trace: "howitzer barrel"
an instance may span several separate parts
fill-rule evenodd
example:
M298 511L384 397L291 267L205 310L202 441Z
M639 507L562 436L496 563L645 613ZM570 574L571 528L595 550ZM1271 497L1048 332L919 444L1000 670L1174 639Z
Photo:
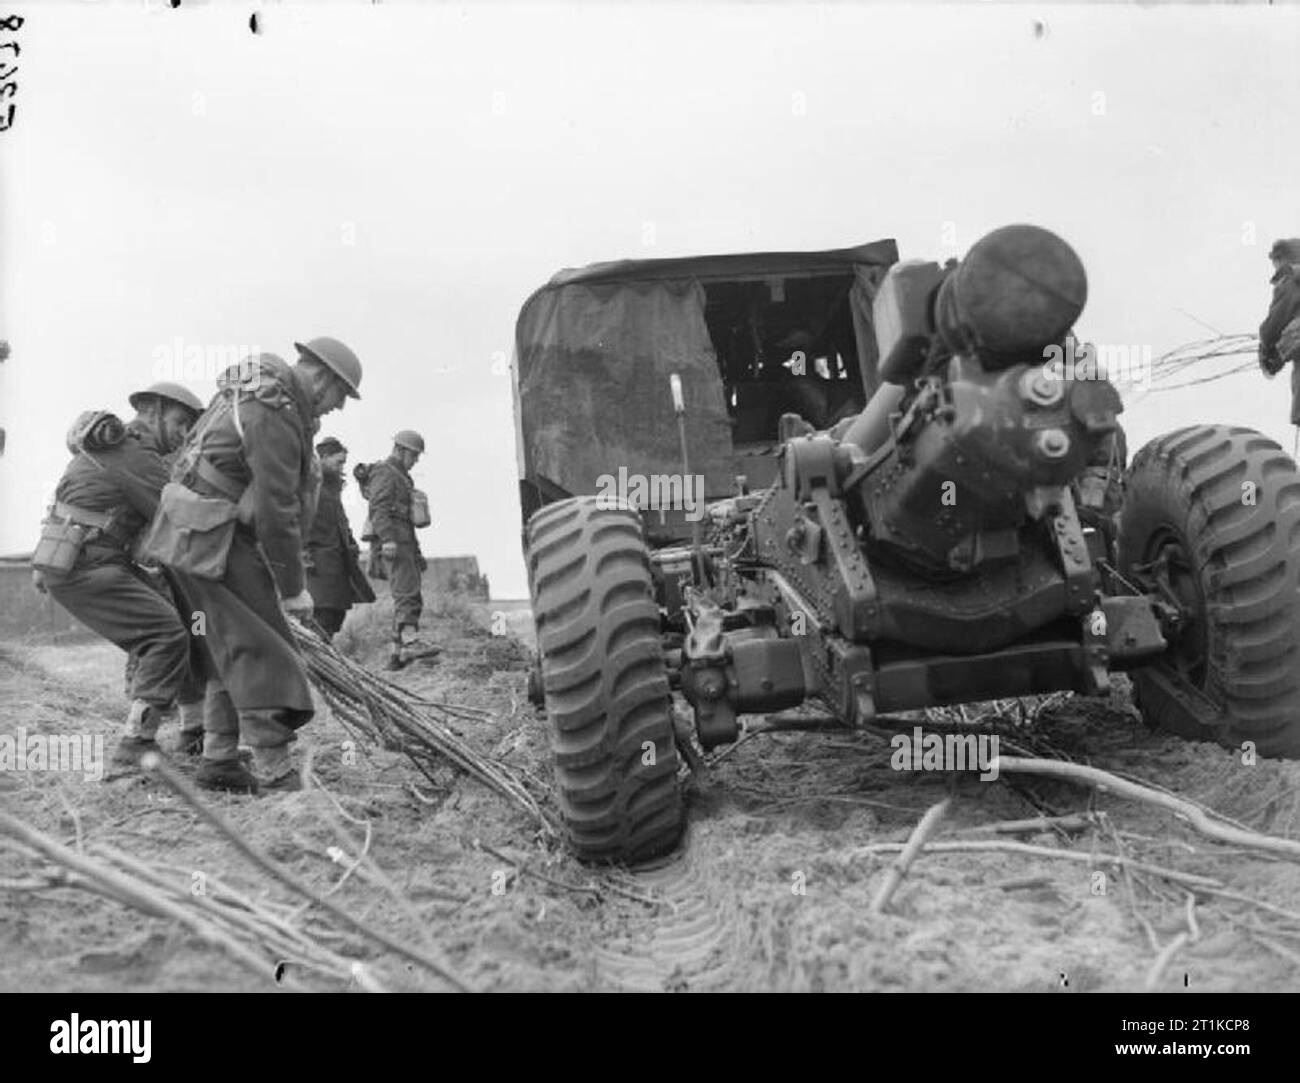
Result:
M975 352L986 369L995 370L1017 362L1042 363L1044 348L1060 342L1082 312L1087 296L1086 275L1080 258L1064 240L1046 229L1024 224L1002 227L981 238L939 288L934 307L935 330L954 352Z
M899 384L883 383L844 433L841 440L858 445L865 453L870 454L884 442L889 432L888 418L898 407L907 388Z

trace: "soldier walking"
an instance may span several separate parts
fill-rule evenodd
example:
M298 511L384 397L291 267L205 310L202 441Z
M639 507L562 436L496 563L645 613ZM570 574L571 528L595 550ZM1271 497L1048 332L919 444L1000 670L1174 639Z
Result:
M111 762L120 766L134 765L145 752L157 750L156 734L165 714L179 704L184 748L202 728L202 679L191 672L191 631L166 588L159 588L133 560L133 551L143 529L153 517L168 474L166 459L183 441L203 408L200 399L181 385L163 381L129 396L137 416L125 426L109 411L89 411L81 414L67 438L74 457L62 476L33 561L33 582L37 589L46 592L82 623L127 652L130 657L128 731L116 746Z
M338 440L331 437L318 444L316 450L321 463L322 481L314 518L307 541L307 584L314 601L314 620L330 641L341 627L347 611L353 604L374 602L375 595L360 567L360 549L353 535L341 502L341 490L346 483L343 475L348 451Z
M393 437L393 448L388 458L371 466L367 480L371 527L380 543L394 604L394 622L390 653L386 669L399 669L415 656L436 653L436 649L416 637L423 608L421 575L427 565L418 545L413 507L415 488L409 472L425 449L423 438L413 430L402 430Z
M1292 370L1292 400L1290 420L1293 425L1300 425L1300 238L1276 241L1268 254L1275 271L1269 281L1274 287L1269 311L1259 330L1259 361L1262 371L1270 379L1291 361L1297 361Z
M173 571L188 608L205 615L204 647L210 664L238 714L233 725L220 711L207 714L203 759L196 781L204 788L256 793L261 789L288 790L301 788L288 751L297 731L315 712L307 673L285 615L310 616L315 604L306 586L303 558L303 520L310 522L313 498L313 440L320 416L342 407L348 397L357 398L362 366L353 351L334 338L322 337L297 345L298 360L291 366L275 354L261 354L229 369L218 382L218 394L196 424L173 469L148 538L145 552ZM241 737L252 749L256 776L243 767L237 754Z

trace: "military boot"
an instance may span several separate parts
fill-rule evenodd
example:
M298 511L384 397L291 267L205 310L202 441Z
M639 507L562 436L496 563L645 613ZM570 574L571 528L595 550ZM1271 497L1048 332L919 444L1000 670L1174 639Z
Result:
M204 738L204 722L205 700L189 703L179 703L178 710L180 729L176 746L176 753L196 759L202 755Z
M253 752L253 766L259 778L259 787L261 792L293 792L302 790L302 784L299 772L294 769L289 753L289 746L286 744L268 747L254 747Z
M239 759L215 761L204 758L195 777L196 784L204 789L255 795L259 792L258 780L243 764Z
M258 780L241 762L239 747L239 719L224 689L218 682L212 681L208 686L205 702L203 759L195 778L196 784L204 789L239 793L254 794L258 793Z
M402 669L406 664L402 652L402 645L400 636L394 636L390 642L389 654L384 666L385 670L394 671Z
M148 752L161 752L157 740L127 736L120 739L117 743L110 761L113 766L127 768L137 767L141 758Z
M118 741L110 761L113 766L128 768L136 767L144 753L160 751L156 739L157 730L160 723L158 712L154 707L142 700L133 700L128 717L128 733Z
M296 736L294 729L285 724L283 712L275 709L249 710L239 712L240 733L252 747L253 767L258 776L260 792L284 792L302 790L302 782L290 756L290 747Z
M239 734L238 713L229 695L217 680L209 680L204 700L192 706L200 711L198 735L191 735L185 712L191 705L181 705L182 733L182 750L196 757L203 755L205 732L209 730L224 734ZM247 763L251 758L251 751L238 747L237 754L239 759ZM186 745L188 738L196 746L191 753Z
M442 648L418 637L416 625L403 623L399 628L395 637L395 654L400 660L400 664L388 668L400 668L418 659L431 659L442 653Z

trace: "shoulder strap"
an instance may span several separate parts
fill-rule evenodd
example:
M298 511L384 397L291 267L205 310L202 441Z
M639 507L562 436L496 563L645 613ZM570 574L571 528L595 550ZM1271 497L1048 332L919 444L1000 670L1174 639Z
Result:
M179 479L190 473L200 473L199 464L204 462L202 456L203 446L208 434L218 421L222 419L228 410L233 409L235 414L235 422L242 444L243 434L238 418L237 401L230 387L223 387L217 400L210 405L190 434L183 452L177 459L172 476Z

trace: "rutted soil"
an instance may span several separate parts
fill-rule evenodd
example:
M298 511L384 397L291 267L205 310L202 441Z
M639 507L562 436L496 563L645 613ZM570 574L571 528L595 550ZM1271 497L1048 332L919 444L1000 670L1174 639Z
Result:
M321 820L329 799L319 791L211 799L249 841L354 914L398 937L430 946L473 987L482 990L1115 990L1144 988L1160 948L1187 932L1154 986L1163 989L1262 991L1300 988L1300 920L1200 892L1193 898L1194 939L1186 889L1153 875L1125 876L1105 860L1120 851L1153 865L1200 875L1287 912L1300 911L1300 865L1205 839L1165 811L1050 780L894 771L887 733L758 733L712 756L706 777L687 780L690 824L682 851L648 870L595 872L570 859L558 842L482 786L446 771L429 783L400 754L362 747L354 764L342 752L348 734L324 710L302 733L298 751L351 820L347 846ZM0 837L0 988L7 990L273 990L277 960L267 950L265 975L256 975L171 922L80 889L24 885L41 866ZM1249 767L1225 750L1147 734L1118 692L1109 702L1066 700L1043 710L1031 724L1003 730L1006 739L1159 785L1269 834L1300 839L1300 764L1264 761ZM72 847L107 842L188 882L201 871L287 913L303 902L250 865L160 783L133 773L96 781L56 772L2 772L0 802L6 810ZM460 726L469 742L542 780L548 779L547 731L525 696L530 631L526 608L445 603L425 631L446 650L436 664L411 666L393 679L426 697L487 709L488 720ZM109 752L125 714L119 651L95 641L61 648L0 644L0 732L103 734ZM863 846L905 840L927 808L949 795L954 800L936 841L991 838L978 825L1045 814L1105 812L1103 824L1071 835L1049 832L1019 840L1092 857L1087 861L1005 852L933 853L918 859L883 916L868 914L893 854L863 852ZM313 930L345 957L363 959L390 988L441 989L440 983L317 912L306 912ZM385 611L383 602L345 626L339 645L377 666ZM402 905L361 874L344 880L330 846L356 857L368 821L369 855L400 889ZM300 978L310 988L343 989L348 983L308 973Z

